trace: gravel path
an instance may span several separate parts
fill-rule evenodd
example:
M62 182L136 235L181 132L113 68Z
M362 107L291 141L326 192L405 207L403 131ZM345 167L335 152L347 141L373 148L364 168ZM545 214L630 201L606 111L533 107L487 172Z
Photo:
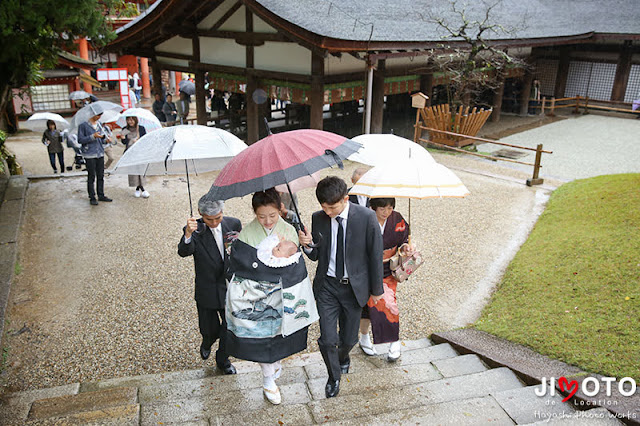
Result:
M553 151L552 155L543 154L541 177L558 179L566 181L616 173L631 173L640 172L640 120L589 114L582 116L576 116L504 138L502 142L535 148L537 144L543 143L543 149ZM479 151L492 152L506 147L485 144L478 147ZM519 160L527 162L534 162L536 153L532 152ZM520 170L531 170L531 166L509 165Z
M186 180L181 176L151 177L147 186L151 194L149 199L135 199L124 175L106 177L105 192L115 200L92 208L87 201L85 177L66 177L31 182L26 205L26 216L21 233L19 257L23 270L14 281L9 308L8 362L2 378L11 390L20 390L132 375L191 369L214 364L201 361L198 354L197 314L193 297L193 263L176 255L177 243L189 213ZM436 160L452 168L472 192L464 199L413 200L411 204L413 239L428 260L412 279L398 287L402 338L414 339L465 325L475 319L502 272L529 232L548 197L549 189L524 187L524 180L531 174L468 157L434 154ZM8 142L29 173L49 166L46 154L37 137L23 137ZM227 201L225 212L246 223L252 219L249 197ZM192 192L195 200L208 190L215 177L214 172L192 178ZM311 213L318 208L312 188L299 193L304 218L309 224ZM309 350L315 350L319 329L316 324L310 329ZM324 171L347 179L357 164L349 163L344 171ZM486 176L464 170L517 177L517 181ZM399 199L397 209L407 217L408 201ZM312 277L315 264L308 263Z

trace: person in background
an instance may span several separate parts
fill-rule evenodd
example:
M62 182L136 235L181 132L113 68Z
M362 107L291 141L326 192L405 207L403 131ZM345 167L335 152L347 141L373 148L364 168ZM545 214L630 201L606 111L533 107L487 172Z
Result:
M113 146L117 145L117 140L112 131L112 126L114 126L114 123L105 123L103 126L105 137L103 141L103 146L105 154L107 158L104 167L105 170L109 168L109 167L115 160L113 153Z
M91 205L98 205L98 201L111 202L112 199L104 195L104 154L103 141L106 137L104 133L102 125L98 121L104 110L97 104L90 104L89 107L94 115L86 122L81 123L78 129L78 143L82 145L81 152L86 162L86 168L88 173L87 184L88 193ZM96 188L94 191L94 180L96 183ZM98 197L96 198L96 191Z
M294 226L298 231L299 229L300 220L295 211L294 205L299 206L297 195L293 193L293 198L288 192L278 192L280 196L281 200L281 204L280 213L281 217L288 223Z
M178 114L177 120L182 124L187 124L187 120L189 113L190 96L184 92L180 91L179 99L176 104L177 116Z
M219 338L219 345L216 354L216 367L225 374L236 374L236 370L229 360L225 346L226 342L225 337L227 330L227 326L225 318L225 304L227 288L226 276L229 260L225 247L229 242L231 237L242 230L241 222L235 218L223 215L224 201L210 200L205 195L198 201L198 209L201 219L192 217L188 219L178 246L178 254L182 257L193 256L195 269L195 298L198 315L199 330L202 336L200 351L201 358L205 360L209 358L212 346Z
M141 91L142 89L141 80L138 73L137 72L133 74L134 86L133 88L136 96L137 102L138 104L141 100Z
M131 116L126 118L126 127L122 130L121 135L123 144L126 146L125 151L135 144L140 138L146 134L146 129L138 123L138 117ZM145 190L144 185L146 183L146 179L140 175L129 175L128 177L129 187L135 187L134 197L138 198L142 197L147 199L150 195L149 192Z
M53 174L57 173L55 158L57 155L60 166L60 172L62 173L65 171L63 146L62 143L62 136L56 127L55 121L51 120L47 120L47 128L44 132L42 138L42 143L47 147L50 163L53 169Z
M351 194L349 197L349 201L355 204L358 204L364 207L369 207L370 200L367 196ZM368 168L360 167L355 169L352 175L351 180L354 186L359 180L368 170ZM352 190L350 187L348 191Z
M172 95L167 93L165 102L162 109L166 119L167 126L172 126L175 124L177 116L177 111L175 103L172 102Z
M167 120L163 110L164 103L161 98L161 94L160 93L156 93L154 97L155 97L155 99L152 105L152 109L154 114L158 119L161 123L166 123Z

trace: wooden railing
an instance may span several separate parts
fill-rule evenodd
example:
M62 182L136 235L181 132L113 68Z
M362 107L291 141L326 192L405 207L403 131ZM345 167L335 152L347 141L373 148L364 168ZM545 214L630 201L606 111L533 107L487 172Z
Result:
M428 130L431 139L431 133L443 133L449 135L482 142L536 152L534 163L525 162L512 159L482 154L451 146L435 142L429 139L419 138L419 141L442 148L459 152L496 161L503 161L531 166L533 166L533 173L532 178L526 180L526 184L529 186L543 184L543 179L539 177L539 172L542 167L541 160L543 153L552 154L552 151L543 150L543 144L538 144L536 148L527 147L500 142L494 140L455 133L418 125L421 130Z
M582 107L585 114L589 109L593 109L618 112L629 113L640 116L640 109L634 111L630 109L613 107L598 104L605 104L610 103L619 104L619 102L604 101L594 100L587 97L577 96L576 97L562 98L554 98L548 99L543 96L541 105L533 107L536 108L541 108L541 113L554 116L557 109L574 108L574 113L579 113Z

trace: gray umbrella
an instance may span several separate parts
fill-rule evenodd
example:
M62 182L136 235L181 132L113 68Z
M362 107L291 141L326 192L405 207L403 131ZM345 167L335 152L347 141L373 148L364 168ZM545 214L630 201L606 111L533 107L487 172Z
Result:
M194 95L196 90L195 85L194 83L188 80L183 80L179 82L179 91L181 91L189 95Z
M97 101L85 106L78 111L74 116L71 121L70 128L70 132L78 128L80 124L89 120L93 116L101 114L105 111L110 110L115 110L119 112L123 110L123 106L107 101Z

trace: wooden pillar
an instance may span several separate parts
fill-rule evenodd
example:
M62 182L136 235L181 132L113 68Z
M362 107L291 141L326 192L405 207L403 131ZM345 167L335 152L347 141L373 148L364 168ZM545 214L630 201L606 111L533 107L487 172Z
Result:
M255 103L254 94L258 88L259 84L258 80L253 73L254 65L254 46L248 44L245 48L246 57L247 81L245 97L246 101L246 112L247 144L252 144L260 139L260 121L258 105ZM245 7L246 31L253 32L253 15L249 9Z
M431 106L431 99L433 96L433 74L425 74L420 76L420 91L430 98L426 100L426 106Z
M527 116L528 114L530 96L533 82L533 76L530 72L526 72L524 76L521 96L520 103L520 116Z
M155 57L152 60L152 69L151 67L153 78L153 90L154 96L157 92L162 95L162 70Z
M623 102L627 87L630 74L632 57L631 42L630 40L625 40L620 53L617 64L616 73L612 90L611 99L613 101L618 101Z
M78 45L80 57L84 59L89 60L88 51L88 42L86 38L78 39ZM84 91L91 94L92 92L92 87L90 83L83 82ZM88 70L80 69L80 72L84 72L86 74L90 74Z
M502 102L504 94L504 88L505 84L504 77L502 77L499 82L499 86L494 93L493 110L491 116L491 122L499 122L500 119Z
M151 91L149 77L149 71L148 58L144 57L141 57L140 60L141 75L142 87L142 96L147 99L151 97Z
M205 82L204 71L200 69L195 71L196 102L197 124L202 125L206 125L208 120L206 109L206 98L204 86ZM193 57L195 62L200 62L200 45L199 36L195 35L192 39Z
M384 87L385 65L385 60L379 60L377 64L377 68L374 72L373 76L371 122L370 132L376 134L382 133L383 124L384 102Z
M310 121L310 128L321 130L323 129L323 117L324 95L324 86L323 82L324 72L324 58L313 51L312 55L311 68L312 78L311 76Z
M568 76L570 61L570 56L568 48L564 47L560 49L559 63L556 78L556 83L554 93L555 98L563 98L565 93Z

